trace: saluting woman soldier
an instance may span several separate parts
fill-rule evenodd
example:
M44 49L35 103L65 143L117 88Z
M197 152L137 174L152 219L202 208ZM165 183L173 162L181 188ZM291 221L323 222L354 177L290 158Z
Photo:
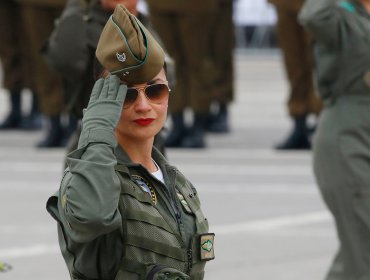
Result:
M171 166L153 145L154 137L165 123L170 92L164 67L164 52L144 26L122 5L118 5L105 27L100 38L96 54L102 66L110 72L105 78L100 78L95 85L82 121L82 131L77 150L69 154L67 158L68 166L63 177L59 191L48 200L47 207L50 214L57 220L60 246L72 279L191 279L198 280L203 279L206 261L214 258L214 234L208 232L208 222L200 208L200 202L196 189L180 172L176 167Z

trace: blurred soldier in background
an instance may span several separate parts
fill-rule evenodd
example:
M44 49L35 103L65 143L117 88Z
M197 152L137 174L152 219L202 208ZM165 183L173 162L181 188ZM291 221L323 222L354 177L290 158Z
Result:
M22 93L23 89L28 88L34 92L35 88L32 82L33 78L32 73L30 57L27 50L28 42L27 34L24 30L23 20L20 14L19 4L12 0L4 0L0 2L0 57L4 76L3 83L4 87L9 91L10 103L10 110L4 121L0 125L0 129L25 129L32 130L41 128L41 118L38 109L36 97L33 95L31 108L29 113L26 117L22 112Z
M308 30L312 32L315 38L315 62L319 93L323 100L325 105L320 117L313 144L313 160L315 176L325 202L335 219L338 236L340 243L339 249L325 280L363 280L370 279L370 109L370 0L307 0L302 10L300 18Z
M313 78L312 38L303 28L298 22L298 14L305 0L269 0L276 8L278 20L277 23L277 34L280 47L283 55L287 76L289 82L290 90L288 101L288 110L290 115L294 122L294 127L287 139L275 148L285 150L294 149L310 149L310 130L307 125L307 119L308 115L313 114L318 115L322 107L321 101L315 93Z
M233 66L233 51L235 44L235 36L233 18L233 0L217 0L217 10L213 18L212 26L209 33L210 35L209 55L217 71L217 75L211 92L213 101L211 105L209 117L207 124L207 130L211 132L220 133L224 133L229 131L228 116L228 106L234 99L233 75L234 71Z
M163 43L165 48L175 63L176 83L173 94L175 94L177 98L170 98L170 109L172 122L172 126L166 141L166 146L171 147L196 148L202 148L206 146L205 139L205 127L208 119L211 97L211 86L214 81L215 70L208 54L208 50L209 34L213 16L216 8L216 1L212 0L204 0L200 1L196 0L177 1L169 0L147 0L151 22L158 33ZM186 109L190 110L193 114L193 122L190 127L187 127L184 114Z
M27 47L28 54L32 56L32 71L28 74L33 76L35 83L35 89L38 96L39 106L41 113L47 116L48 122L46 137L36 145L42 148L57 147L64 146L67 138L68 138L63 127L61 117L63 110L63 102L60 81L58 77L46 63L42 57L40 51L42 47L54 28L54 22L59 16L67 0L16 0L20 3L21 9L21 16L24 21L25 32L29 37L29 43Z

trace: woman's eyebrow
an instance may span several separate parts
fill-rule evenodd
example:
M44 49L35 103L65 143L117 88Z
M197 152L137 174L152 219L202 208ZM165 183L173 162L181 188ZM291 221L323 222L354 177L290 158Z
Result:
M157 82L163 82L161 83L165 82L165 81L159 78L155 78L157 79L152 80L147 83L149 85L155 84Z

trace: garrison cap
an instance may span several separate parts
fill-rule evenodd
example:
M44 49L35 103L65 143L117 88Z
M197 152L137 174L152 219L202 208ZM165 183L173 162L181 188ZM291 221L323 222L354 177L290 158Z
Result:
M128 84L136 84L148 82L154 78L160 71L164 65L165 59L165 53L159 44L141 22L126 9L124 5L120 4L116 6L112 15L107 22L103 30L98 43L96 53L97 58L102 65L112 74L117 75L120 79Z

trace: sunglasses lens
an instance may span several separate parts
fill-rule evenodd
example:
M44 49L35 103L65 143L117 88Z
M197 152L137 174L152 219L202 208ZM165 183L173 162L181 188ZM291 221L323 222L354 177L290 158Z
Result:
M163 103L167 98L168 100L169 92L170 90L166 84L152 84L154 85L150 85L145 88L145 94L148 99L152 102L158 104ZM135 88L128 88L123 106L123 108L127 108L131 106L136 100L139 94L138 90Z
M123 106L125 108L130 107L135 101L138 95L138 91L134 88L128 88L127 91Z
M167 99L169 94L169 89L167 85L165 84L154 84L148 86L145 91L146 96L154 103L161 103Z

